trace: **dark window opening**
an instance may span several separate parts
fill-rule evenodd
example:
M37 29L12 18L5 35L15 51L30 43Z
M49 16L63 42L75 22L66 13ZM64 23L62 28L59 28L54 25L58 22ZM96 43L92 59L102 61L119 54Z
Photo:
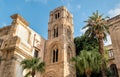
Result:
M56 13L55 15L55 19L61 18L60 17L60 13Z
M35 50L34 55L34 57L38 57L38 52L39 51Z
M54 28L54 38L56 36L55 33L56 30Z
M53 64L55 61L55 50L53 50Z
M54 29L54 37L58 37L58 27L57 27L55 28Z
M58 62L58 48L56 51L56 62Z
M55 19L57 19L57 14L55 14Z
M117 68L116 64L112 64L111 63L110 68L114 77L119 77Z
M60 17L60 13L58 13L58 19Z
M53 63L58 62L58 49L54 49L56 50L53 50L53 53L52 58L53 56L52 61Z
M58 37L58 26L56 29L56 37Z

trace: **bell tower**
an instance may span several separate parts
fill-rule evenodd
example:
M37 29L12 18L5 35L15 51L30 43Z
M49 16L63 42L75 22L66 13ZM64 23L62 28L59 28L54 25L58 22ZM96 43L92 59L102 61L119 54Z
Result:
M76 77L75 69L74 68L71 62L70 63L70 59L74 56L75 56L75 51L73 35L74 31L73 30L73 17L67 9L63 6L59 7L50 12L50 16L48 26L48 39L46 43L45 57L44 58L46 64L46 68L45 72L44 77Z

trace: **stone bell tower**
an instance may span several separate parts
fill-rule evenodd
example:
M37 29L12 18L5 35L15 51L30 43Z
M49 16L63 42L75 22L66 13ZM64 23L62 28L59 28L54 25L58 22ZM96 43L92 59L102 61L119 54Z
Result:
M59 7L50 12L50 16L48 26L48 39L46 43L46 48L45 53L44 60L46 63L46 69L44 75L44 77L76 77L76 73L74 68L71 62L70 63L70 59L74 56L75 56L75 48L73 38L73 32L74 34L73 27L73 17L67 9L63 6Z

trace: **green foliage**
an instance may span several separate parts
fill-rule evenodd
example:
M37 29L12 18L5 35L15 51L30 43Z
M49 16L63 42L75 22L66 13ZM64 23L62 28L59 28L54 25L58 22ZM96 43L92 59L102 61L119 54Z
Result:
M36 57L29 59L24 59L21 63L22 67L24 68L22 69L26 69L30 71L24 76L27 77L28 77L28 76L33 74L33 72L38 71L36 72L41 72L41 73L45 71L45 63L40 61L40 58L34 58Z
M82 50L82 52L77 56L72 58L72 61L75 62L75 66L77 70L77 72L78 70L80 74L82 74L86 73L87 75L88 71L91 75L91 72L96 71L94 72L99 72L101 68L102 61L102 57L100 53L97 52L99 51L95 51L98 49L95 49L91 51Z
M103 66L101 67L103 68L106 68L107 64L107 55L106 51L104 52L103 38L105 41L106 39L107 34L109 34L109 32L107 22L106 20L108 17L103 18L103 15L100 15L97 10L94 14L93 12L93 15L89 17L87 21L84 21L88 24L84 27L83 28L83 29L87 29L85 33L85 34L80 37L76 37L74 40L74 42L76 46L76 54L77 56L73 58L74 63L75 61L75 66L80 73L85 73L85 69L89 68L89 71L90 69L93 73L94 71L94 70L96 71L94 72L98 71L96 70L95 69L98 69L98 67L100 67L99 65ZM102 54L102 57L99 57L99 55L101 56L98 52L98 49L101 54ZM104 64L104 66L101 65L102 64ZM91 65L92 63L92 67ZM84 54L86 55L83 55ZM90 56L91 55L93 56Z
M79 55L80 51L85 50L89 51L98 47L98 44L96 39L95 38L87 37L85 35L81 35L83 36L77 37L75 38L74 41L76 48L76 55Z

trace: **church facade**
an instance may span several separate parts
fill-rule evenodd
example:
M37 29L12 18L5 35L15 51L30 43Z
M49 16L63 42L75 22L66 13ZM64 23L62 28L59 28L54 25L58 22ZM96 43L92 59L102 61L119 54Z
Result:
M73 36L74 32L73 17L71 13L63 6L62 6L60 7L59 7L50 12L50 15L48 25L48 38L47 40L42 37L37 33L29 27L29 23L22 17L18 14L15 14L11 16L12 20L12 23L8 26L6 26L2 28L0 28L0 77L23 77L27 71L28 70L23 70L20 64L20 63L23 59L28 58L28 59L34 56L35 57L40 57L42 61L44 61L46 65L45 68L45 72L42 74L38 73L37 72L36 77L76 77L76 72L74 68L72 63L70 61L70 57L71 59L74 55L75 57L75 51L74 38ZM117 16L112 18L108 20L110 34L112 42L112 45L107 46L109 55L109 66L112 67L110 68L116 72L113 73L116 73L116 77L118 77L117 74L119 74L120 75L120 35L119 36L120 30L120 15ZM117 67L118 71L116 69Z
M39 57L40 57L42 61L44 61L46 65L45 68L45 72L42 74L38 73L37 72L36 77L76 77L76 73L74 68L71 62L70 61L70 57L71 59L74 55L75 57L75 48L73 34L74 33L73 18L72 14L63 6L59 7L50 12L50 16L48 24L48 38L47 40L42 37L34 31L29 27L29 24L24 18L17 14L15 14L11 16L12 20L12 23L8 26L1 28L0 29L0 59L1 57L0 66L0 77L23 77L24 75L27 71L22 69L20 63L23 59L28 58L28 59L32 57L32 56Z

